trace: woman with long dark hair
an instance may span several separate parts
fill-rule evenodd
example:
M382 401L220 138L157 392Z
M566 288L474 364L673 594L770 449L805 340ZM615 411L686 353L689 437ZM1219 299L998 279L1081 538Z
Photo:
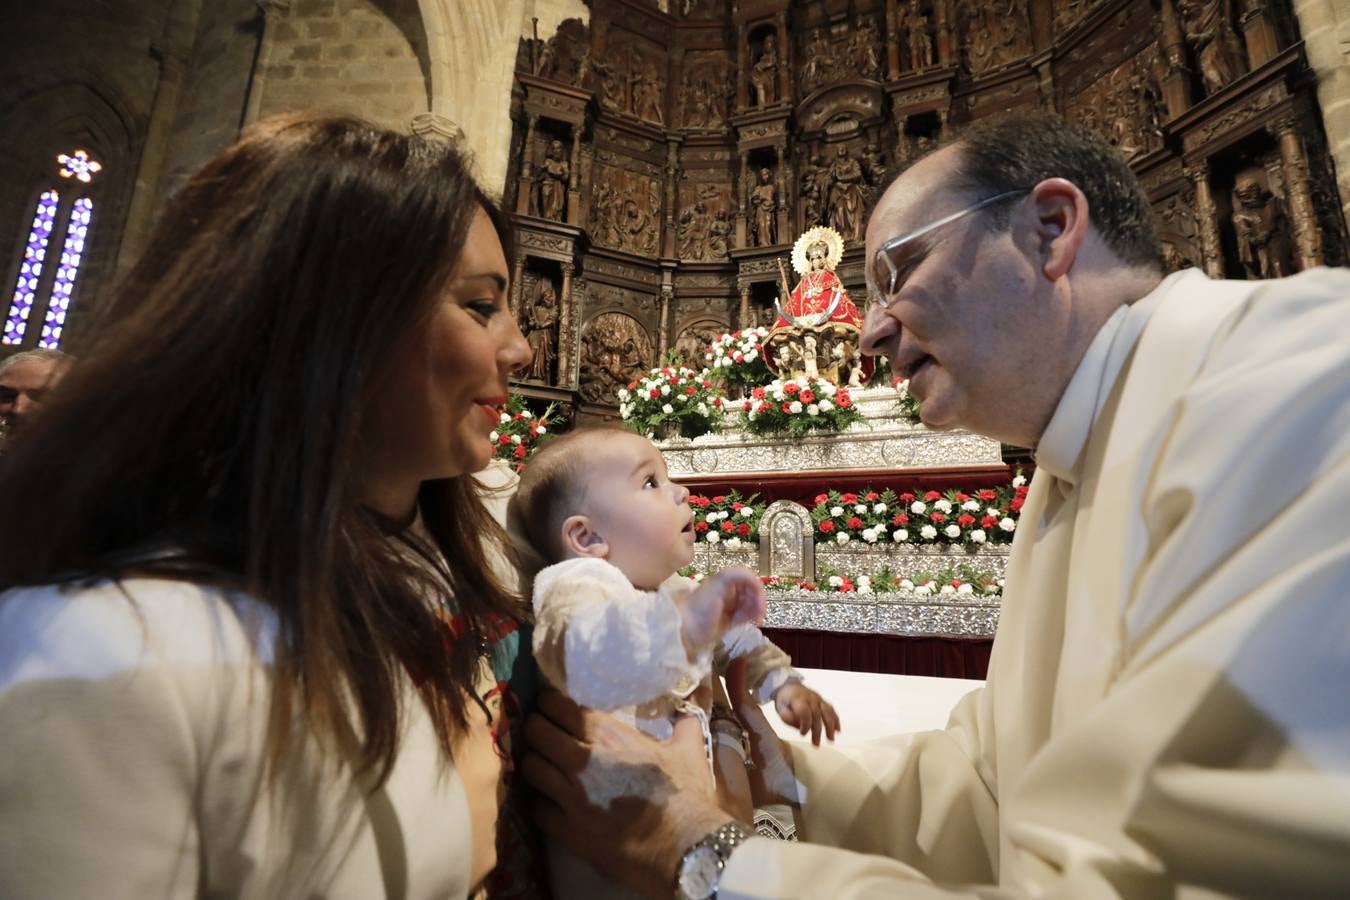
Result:
M531 356L507 305L511 236L454 148L345 119L296 116L261 123L208 164L168 206L143 258L100 311L70 373L0 462L0 884L6 897L462 897L491 867L503 759L482 687L502 688L502 654L523 607L488 565L502 532L481 504L470 474L484 466L509 375Z

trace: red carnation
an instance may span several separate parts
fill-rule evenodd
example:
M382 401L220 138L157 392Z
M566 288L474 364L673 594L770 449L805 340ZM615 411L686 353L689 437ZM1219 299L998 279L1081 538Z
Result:
M965 528L969 528L976 521L974 517L968 514L963 514L958 517L957 522L960 527Z
M845 504L855 504L857 501L857 493L845 493L841 495L841 502Z
M1014 512L1020 512L1024 504L1024 498L1020 497L1016 497L1009 505L1010 510Z
M751 410L752 405L751 401L747 399L747 400L743 401L743 411L748 412Z
M709 527L708 523L704 521L700 521L695 524L695 530L700 533L708 531Z
M986 502L995 500L997 495L995 491L991 489L982 489L977 494L977 498L982 501L986 501Z
M701 383L704 388L711 389L712 385L710 381L705 379Z
M933 523L938 524L942 523L946 520L946 516L944 514L935 512L930 515L930 519Z
M693 396L696 392L696 386L691 385L685 388L685 392L687 396Z
M733 523L729 521L723 521L720 525L720 530L725 533L731 533L736 529Z
M724 503L726 499L726 495L716 495L711 498L713 503L719 504Z
M505 433L501 433L498 438L498 443L502 445L507 445L511 443L511 436Z
M783 413L791 414L791 403L786 401L782 403L781 409Z
M879 494L874 491L869 491L864 497L865 500L869 502L874 502L879 500Z
M744 508L744 504L738 501L732 503L732 507L733 511L739 511Z
M939 492L930 490L924 494L924 501L931 502L941 499L941 495Z
M955 493L955 501L961 503L965 503L970 499L968 495L961 492Z
M739 536L744 537L748 537L751 532L750 526L745 523L741 523L736 529Z
M863 524L862 520L855 516L849 518L847 524L850 529L857 529L862 528Z
M652 388L649 393L649 399L658 399L661 395L659 389L655 388Z
M714 406L719 407L722 405L722 397L714 397L712 401Z
M980 521L981 527L987 529L992 529L997 526L998 522L997 516L985 515Z
M518 459L524 459L527 452L525 446L517 446L514 452L514 456Z
M828 500L828 496L825 494L820 494L815 496L814 503L815 506L819 506L825 504Z
M829 533L834 531L835 525L831 519L824 519L819 525L819 530L823 533Z
M915 494L908 492L906 492L899 495L900 501L906 505L912 503L915 499Z
M637 382L633 381L627 385L627 388L630 392L636 388Z
M903 514L898 514L891 519L891 524L898 527L907 525L909 521L908 515L901 513Z

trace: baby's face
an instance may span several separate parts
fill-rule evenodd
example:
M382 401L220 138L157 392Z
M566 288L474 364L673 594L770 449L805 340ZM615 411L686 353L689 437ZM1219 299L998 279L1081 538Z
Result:
M670 481L662 455L647 439L634 433L612 432L595 441L586 477L587 481L582 512L610 550L605 558L623 572L638 589L652 590L682 567L692 562L694 538L693 514L688 504L689 489Z

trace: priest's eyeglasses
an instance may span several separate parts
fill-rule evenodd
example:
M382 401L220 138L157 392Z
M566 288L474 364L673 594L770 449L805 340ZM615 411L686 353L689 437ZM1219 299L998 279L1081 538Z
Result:
M872 305L886 310L894 303L901 281L902 274L908 266L903 266L896 260L900 258L899 251L915 240L943 226L1004 200L1030 192L1026 190L1018 189L991 196L918 229L890 239L881 245L875 252L872 269Z

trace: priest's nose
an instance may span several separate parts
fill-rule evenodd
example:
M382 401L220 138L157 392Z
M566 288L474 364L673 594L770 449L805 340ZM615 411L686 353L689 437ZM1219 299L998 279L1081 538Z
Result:
M900 322L894 317L880 304L873 304L868 310L864 320L860 343L862 353L869 356L877 356L888 355L887 350L897 344L901 333Z

